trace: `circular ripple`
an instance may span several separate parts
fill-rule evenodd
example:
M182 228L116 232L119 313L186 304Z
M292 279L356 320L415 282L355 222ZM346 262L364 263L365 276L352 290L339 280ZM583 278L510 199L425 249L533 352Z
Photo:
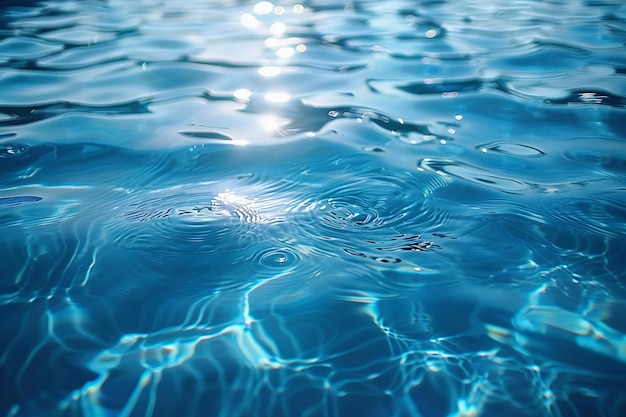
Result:
M565 152L564 154L567 159L585 166L599 170L608 174L617 176L623 178L626 174L626 158L617 154L616 150L610 149L593 150L587 149L573 149ZM613 152L613 154L609 154L609 152Z
M209 210L215 213L239 218L241 221L249 223L255 222L260 220L259 212L251 206L251 203L246 198L238 196L231 192L224 193L220 193L212 199Z
M279 269L287 269L296 265L300 262L300 255L289 249L283 248L281 249L267 249L260 252L257 256L257 262L261 265L265 267Z
M259 214L250 201L233 193L218 193L208 189L203 192L186 193L179 189L173 189L155 193L159 196L126 205L127 209L122 216L114 218L106 226L115 237L116 244L124 248L154 254L169 255L185 253L209 253L217 251L229 251L261 239L250 232L256 221L260 220ZM194 188L203 188L200 184Z
M380 213L375 208L368 207L377 203L364 198L354 197L352 201L346 201L330 199L320 204L319 213L321 224L328 228L336 230L376 228L382 226L385 222Z

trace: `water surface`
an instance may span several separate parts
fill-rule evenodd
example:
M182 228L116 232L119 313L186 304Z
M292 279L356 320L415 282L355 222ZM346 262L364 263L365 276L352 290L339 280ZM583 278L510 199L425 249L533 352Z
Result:
M11 416L455 416L626 416L626 82L626 8L621 1L320 1L288 2L208 1L52 1L8 1L0 6L0 414Z

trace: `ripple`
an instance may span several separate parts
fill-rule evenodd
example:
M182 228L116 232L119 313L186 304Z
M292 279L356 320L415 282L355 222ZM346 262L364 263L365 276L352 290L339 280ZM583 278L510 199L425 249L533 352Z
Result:
M0 197L0 205L15 206L24 204L37 202L42 200L42 197L34 196L15 196L13 197Z
M369 241L367 242L376 245L375 249L381 251L390 251L394 252L399 251L407 251L424 252L432 250L440 246L431 241L425 240L419 235L395 235L378 241ZM442 237L444 236L438 235Z
M493 188L508 193L521 193L526 190L534 188L534 185L526 182L487 170L458 161L444 159L424 158L418 162L418 168L430 170L443 175L450 175L457 178L476 183L482 186Z
M606 236L616 238L626 233L626 226L622 223L624 219L623 198L608 195L591 199L570 197L566 200L559 200L559 204L549 204L548 200L543 200L545 213L552 221L545 226L548 228L560 224L567 229L570 235ZM562 242L568 246L575 242Z
M114 32L106 32L87 26L74 26L72 27L58 29L46 32L40 35L41 38L48 41L58 43L63 43L66 45L89 45L112 40L117 36Z
M296 266L300 261L300 256L295 252L290 249L284 248L282 249L267 249L262 251L256 255L257 261L260 265L273 269L290 269Z
M25 124L34 122L69 113L89 113L99 115L121 115L149 113L148 106L148 102L144 100L139 100L128 103L115 103L106 106L88 105L79 103L63 102L59 102L30 107L25 106L5 107L0 107L0 112L13 115L10 119L0 121L0 126L15 125Z
M391 94L395 95L399 92L419 96L428 96L435 95L445 97L455 97L460 93L478 92L483 89L495 87L494 81L486 80L482 80L477 78L461 80L438 78L428 78L426 79L410 83L378 79L371 79L367 80L367 85L372 91L387 94Z
M55 43L41 41L36 39L15 37L16 38L7 38L0 41L0 55L13 59L25 59L30 60L35 59L64 50L62 46Z
M376 127L394 134L407 135L416 133L422 135L432 135L428 125L422 124L395 116L375 108L346 105L341 96L330 97L323 95L312 95L297 101L291 101L289 106L277 106L272 112L275 117L285 118L286 122L276 129L281 136L291 136L304 133L309 134L323 132L327 128L341 121L350 120ZM257 100L253 97L246 105L244 112L255 114L263 114L267 112L266 102ZM328 105L329 101L337 102L336 105Z
M232 137L222 133L213 131L181 131L180 134L188 137L202 139L204 143L210 143L206 139L214 140L216 143L235 141Z
M385 219L383 219L375 209L368 207L377 203L374 201L369 201L363 198L355 197L349 202L338 200L332 198L320 203L318 209L320 213L321 224L331 229L340 230L349 230L373 228L379 227L385 224Z
M602 171L614 175L621 177L626 176L626 158L620 158L619 156L605 153L608 149L604 152L600 149L596 150L586 149L571 149L564 153L565 157L573 161Z
M436 94L446 94L468 92L475 92L482 88L484 81L476 79L464 80L455 80L433 79L431 80L425 80L424 82L416 83L403 84L396 87L401 91L411 94L419 95Z
M231 192L224 193L219 193L211 202L210 211L224 215L238 217L242 222L251 223L259 221L261 218L258 211L251 206L251 202L244 197L238 196Z
M82 70L93 66L119 62L127 59L122 49L117 44L111 43L105 43L101 44L93 44L86 48L75 47L69 48L60 54L56 54L44 57L37 60L37 67L49 70L71 70L78 69Z
M208 189L206 193L196 192L180 192L172 195L165 191L159 192L160 196L130 205L122 218L113 219L107 226L108 231L117 235L116 244L124 248L147 252L174 254L183 252L192 253L213 253L224 244L234 250L238 241L249 239L248 243L255 240L250 233L251 229L245 225L261 221L259 213L248 200L231 192L210 194Z
M477 149L483 152L494 152L507 155L522 157L537 157L545 155L545 153L539 149L529 145L523 144L504 142L494 142L476 146Z
M360 173L358 178L342 184L337 177L334 186L321 193L321 198L313 201L309 200L303 208L307 212L311 215L314 227L320 226L330 232L330 236L342 236L341 232L363 232L381 230L395 230L399 228L420 227L426 229L431 226L428 217L431 213L423 209L425 202L428 198L427 186L418 175L394 176L387 176L385 172L364 168Z
M600 105L621 108L626 107L626 97L605 91L595 90L579 90L571 91L569 95L565 97L547 98L543 101L550 104L560 104L569 105L573 104L588 105Z
M1 341L8 346L0 357L2 375L0 415L168 415L311 415L337 416L622 415L624 408L624 246L626 157L624 153L624 14L620 0L487 2L481 1L305 1L301 3L227 1L171 2L164 0L89 2L50 0L45 2L5 1L0 6L0 272Z

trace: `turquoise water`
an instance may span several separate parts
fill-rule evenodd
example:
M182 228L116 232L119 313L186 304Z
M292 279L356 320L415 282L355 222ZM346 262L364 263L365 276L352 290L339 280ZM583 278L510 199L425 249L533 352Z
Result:
M626 7L622 1L317 1L291 2L119 0L6 2L0 4L0 412L1 416L273 416L331 417L626 416Z

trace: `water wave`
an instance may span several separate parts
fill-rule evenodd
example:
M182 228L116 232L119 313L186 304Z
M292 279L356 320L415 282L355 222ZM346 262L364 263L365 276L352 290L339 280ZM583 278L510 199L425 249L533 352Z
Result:
M173 415L335 416L364 415L529 416L622 415L624 408L626 277L623 266L626 205L624 10L620 1L555 2L523 1L408 2L398 1L216 1L170 2L159 0L88 2L53 0L45 2L2 2L0 10L0 311L4 320L0 330L0 414L12 416Z

